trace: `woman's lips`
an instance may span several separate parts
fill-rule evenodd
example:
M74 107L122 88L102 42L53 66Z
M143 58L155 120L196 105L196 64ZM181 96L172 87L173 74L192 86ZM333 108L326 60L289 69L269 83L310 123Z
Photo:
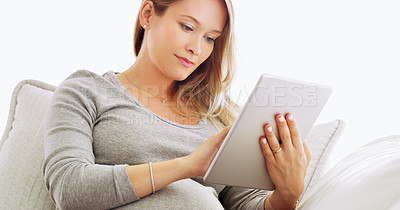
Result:
M175 55L177 58L184 66L189 68L193 66L194 64L194 63L186 58Z

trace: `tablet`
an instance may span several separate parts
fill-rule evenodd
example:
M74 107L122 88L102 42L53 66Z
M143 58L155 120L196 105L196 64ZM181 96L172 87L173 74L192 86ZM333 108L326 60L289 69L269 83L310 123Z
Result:
M238 186L258 189L273 190L275 187L269 177L264 157L259 142L260 137L265 135L263 127L267 122L271 125L278 138L279 135L275 119L276 113L285 114L289 113L293 114L297 123L303 142L306 138L308 133L312 127L332 92L329 86L271 75L263 74L259 79L234 123L223 142L215 157L211 163L204 177L205 182L234 186Z

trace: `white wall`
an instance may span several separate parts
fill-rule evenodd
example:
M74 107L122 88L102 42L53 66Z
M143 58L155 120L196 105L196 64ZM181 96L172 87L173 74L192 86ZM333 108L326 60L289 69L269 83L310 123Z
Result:
M400 117L400 101L397 97L400 89L397 74L400 68L400 4L394 0L276 1L250 0L233 0L236 12L236 20L238 63L239 71L232 87L232 97L241 103L246 99L238 93L251 90L259 75L265 72L331 85L335 91L317 122L321 123L339 118L347 122L347 128L334 154L336 161L363 144L377 138L392 134L400 134L400 127L398 121ZM34 1L22 0L0 2L0 67L2 75L0 79L0 92L2 100L0 107L0 130L5 127L12 89L21 79L36 79L56 85L77 69L88 69L100 74L109 70L123 71L134 62L132 46L133 28L140 0L120 0L116 1L94 0L79 1L75 0L63 1L38 0Z

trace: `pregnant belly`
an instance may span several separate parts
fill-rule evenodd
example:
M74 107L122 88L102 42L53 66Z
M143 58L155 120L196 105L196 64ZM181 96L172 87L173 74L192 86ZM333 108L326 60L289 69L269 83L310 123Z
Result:
M163 209L161 210L170 209L185 209L202 210L200 209L209 210L222 210L224 209L218 199L218 195L214 189L215 188L204 186L193 180L189 179L185 179L172 183L166 187L161 190L156 192L155 194L149 195L135 202L117 208L118 210L135 209Z

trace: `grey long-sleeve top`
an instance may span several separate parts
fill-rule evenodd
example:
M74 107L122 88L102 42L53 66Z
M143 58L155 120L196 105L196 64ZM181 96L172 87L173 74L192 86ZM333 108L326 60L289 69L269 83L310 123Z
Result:
M264 202L268 191L257 190L204 183L201 178L186 179L175 182L156 192L141 199L137 196L128 176L125 164L132 165L168 160L187 155L193 151L218 130L205 118L195 125L183 125L165 119L152 112L139 102L120 82L113 71L100 75L84 70L79 70L72 74L59 85L54 94L46 117L45 128L45 160L43 169L47 188L59 209L108 209L112 208L131 209L264 209Z

